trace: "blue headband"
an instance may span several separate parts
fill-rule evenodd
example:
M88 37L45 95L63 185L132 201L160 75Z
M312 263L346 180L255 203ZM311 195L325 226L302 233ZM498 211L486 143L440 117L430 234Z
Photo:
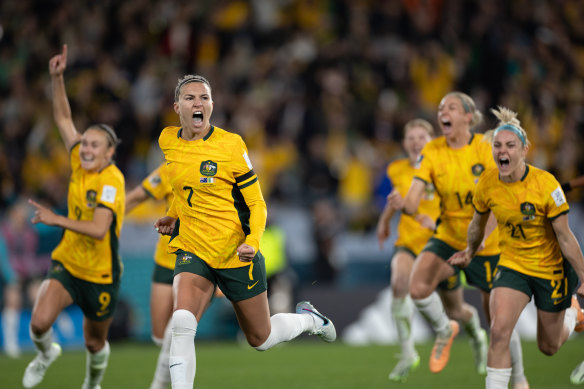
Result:
M525 145L526 147L526 139L522 132L516 126L509 124L504 124L495 129L494 134L495 137L501 130L507 130L512 132L516 134L521 141L524 147Z

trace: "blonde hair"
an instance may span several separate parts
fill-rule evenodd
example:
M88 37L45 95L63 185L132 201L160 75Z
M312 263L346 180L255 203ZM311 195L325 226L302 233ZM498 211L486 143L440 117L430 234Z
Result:
M497 132L502 129L511 131L511 132L515 133L522 143L524 147L530 145L526 131L521 127L521 123L517 117L517 113L503 106L498 106L497 109L492 109L490 110L498 120L497 128L487 131L484 136L484 139L492 143Z
M453 91L446 94L444 98L451 96L453 96L457 98L461 101L463 108L466 113L471 113L472 117L470 125L471 129L476 127L482 123L483 119L483 114L478 110L474 101L470 96L462 92L457 91Z
M419 127L423 128L428 134L432 139L435 135L435 133L434 128L431 123L424 119L418 118L409 121L405 124L404 129L404 137L412 128Z

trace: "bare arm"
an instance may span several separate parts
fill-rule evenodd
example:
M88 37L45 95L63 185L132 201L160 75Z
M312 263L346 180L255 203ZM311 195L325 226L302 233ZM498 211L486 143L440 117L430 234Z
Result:
M561 185L564 192L568 192L575 188L578 188L584 186L584 175L579 177L575 178L572 179L567 182L566 182Z
M33 224L41 223L52 226L56 226L70 230L90 237L99 240L104 239L110 227L113 220L113 215L110 209L103 207L97 207L94 213L93 220L89 221L75 220L55 213L49 209L29 199L29 203L37 209L32 219Z
M408 192L406 196L404 205L403 212L409 215L416 215L421 200L423 196L426 185L424 181L417 179L413 179L412 183Z
M391 203L387 202L379 218L377 226L377 236L379 247L382 250L385 240L391 235L390 221L396 211L390 204Z
M63 74L66 68L67 62L67 45L63 45L63 52L54 56L49 62L49 70L51 77L52 90L53 110L54 119L56 123L67 150L71 150L74 144L80 140L81 136L77 131L73 123L71 111L68 99L66 93Z
M126 195L126 205L125 203L126 214L128 213L137 206L143 202L150 198L147 192L140 184L133 189Z
M462 251L456 253L448 259L448 264L455 265L465 268L467 266L475 255L482 243L485 236L486 227L490 217L491 212L482 214L475 211L472 219L468 227L467 234L467 247Z
M569 262L577 273L580 281L580 285L578 289L578 293L580 296L584 296L584 258L578 242L569 226L567 213L559 216L551 222L559 245L563 255Z

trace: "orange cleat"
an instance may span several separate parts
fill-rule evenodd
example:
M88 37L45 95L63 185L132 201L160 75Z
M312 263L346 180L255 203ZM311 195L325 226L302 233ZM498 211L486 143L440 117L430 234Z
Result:
M576 296L574 295L572 298L571 308L573 308L577 311L576 324L574 330L577 332L583 332L584 330L584 313L580 306L580 305Z
M429 363L429 368L432 373L438 373L443 370L449 361L450 351L453 341L459 332L459 325L455 320L450 320L451 333L446 337L437 336L431 355Z

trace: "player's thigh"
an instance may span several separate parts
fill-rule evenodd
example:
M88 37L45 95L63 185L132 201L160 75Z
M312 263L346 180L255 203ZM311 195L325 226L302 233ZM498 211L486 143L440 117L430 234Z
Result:
M557 312L550 312L538 309L537 312L538 319L537 334L538 345L549 345L554 349L562 343L560 339L564 337L564 322L565 310Z
M65 287L60 282L55 279L47 279L42 282L34 304L31 320L31 326L34 332L46 332L56 320L61 311L73 303L73 299Z
M415 296L418 295L426 296L436 289L440 282L455 274L454 268L444 261L441 257L434 253L429 251L423 251L416 260L413 267L410 282L410 292L413 298L421 298Z
M213 295L215 288L215 284L207 278L197 274L186 272L182 272L174 276L173 287L174 310L184 309L193 313L198 321L200 321L209 302Z
M172 314L173 309L172 284L153 282L151 286L150 306L150 310L152 326L152 335L157 338L161 339L163 338L165 329Z
M510 339L511 334L518 320L521 313L530 300L530 297L522 291L508 287L496 287L491 290L490 301L491 329L491 333L494 338L500 337L503 339Z
M249 343L253 346L259 346L266 340L270 333L271 329L270 315L267 294L267 290L255 296L244 300L232 302L239 324Z

